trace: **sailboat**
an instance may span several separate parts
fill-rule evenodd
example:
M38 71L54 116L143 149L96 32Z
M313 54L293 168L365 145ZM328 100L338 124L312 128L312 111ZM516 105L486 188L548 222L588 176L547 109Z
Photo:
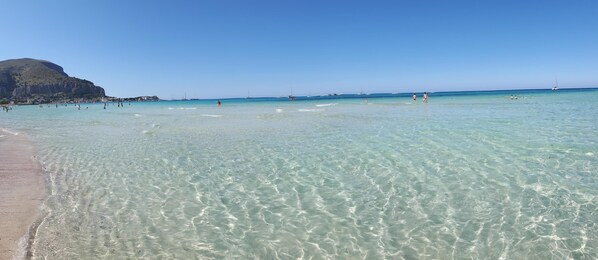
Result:
M555 78L555 84L552 88L553 91L555 91L559 89L558 86L558 79Z

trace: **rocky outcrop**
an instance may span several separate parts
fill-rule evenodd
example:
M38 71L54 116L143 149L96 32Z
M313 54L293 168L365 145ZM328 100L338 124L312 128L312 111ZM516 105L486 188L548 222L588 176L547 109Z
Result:
M62 67L53 63L47 61L31 59L15 59L0 62L0 99L18 100L40 100L44 102L50 102L53 100L78 99L88 99L101 98L105 97L105 93L104 89L87 80L71 77L65 73Z

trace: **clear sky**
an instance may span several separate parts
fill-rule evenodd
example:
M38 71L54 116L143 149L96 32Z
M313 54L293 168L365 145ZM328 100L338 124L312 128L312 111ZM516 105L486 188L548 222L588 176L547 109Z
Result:
M62 66L69 75L90 80L105 88L107 95L121 97L144 95L157 95L162 99L197 98L264 96L307 95L334 93L435 91L454 90L526 88L550 88L558 76L560 87L598 87L598 1L288 1L284 0L270 1L111 1L54 0L50 1L4 0L0 6L0 60L26 57L49 60Z

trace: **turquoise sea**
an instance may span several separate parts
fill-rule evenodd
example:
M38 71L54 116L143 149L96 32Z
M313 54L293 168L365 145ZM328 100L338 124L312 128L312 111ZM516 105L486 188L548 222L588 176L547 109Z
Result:
M102 104L83 104L81 111L74 107L20 106L0 115L0 127L29 135L34 141L49 184L49 196L42 206L43 216L31 248L34 259L211 259L359 259L598 259L598 89L585 90L476 92L431 94L429 103L414 102L407 96L369 98L368 102L359 98L290 101L270 100L224 100L220 108L215 101L186 101L125 104L123 109L112 103L105 111ZM519 99L509 99L513 92Z

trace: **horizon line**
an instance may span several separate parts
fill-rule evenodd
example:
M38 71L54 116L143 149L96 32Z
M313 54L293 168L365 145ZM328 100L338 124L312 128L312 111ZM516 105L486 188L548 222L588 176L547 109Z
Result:
M291 96L300 98L311 97L321 97L326 98L331 97L331 98L344 96L345 98L352 97L356 98L365 96L380 95L396 96L418 94L422 94L425 92L433 94L436 93L456 93L479 92L488 92L511 91L530 91L553 90L550 88L519 88L515 89L498 89L476 90L454 90L432 91L399 92L382 92L360 93L333 93L314 95L296 95L274 96L257 96L235 97L225 97L203 98L172 99L164 99L157 97L162 101L182 101L205 100L222 100L245 99L264 99L268 98L275 99L287 98ZM597 85L592 87L568 87L558 88L558 90L563 90L567 91L576 90L584 90L598 89ZM157 96L155 95L140 95L143 96Z

